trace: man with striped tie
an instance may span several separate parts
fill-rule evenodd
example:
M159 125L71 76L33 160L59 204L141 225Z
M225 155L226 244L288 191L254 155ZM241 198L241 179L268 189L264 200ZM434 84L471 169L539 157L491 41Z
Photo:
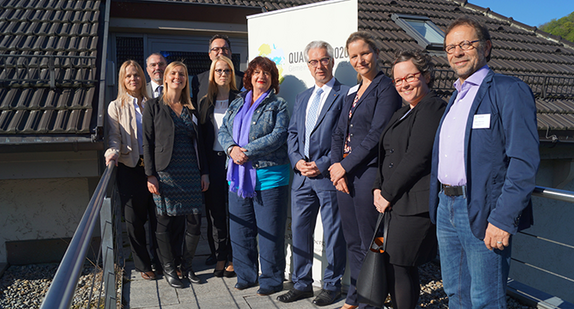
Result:
M164 71L167 65L166 59L159 53L152 53L146 60L146 71L150 77L150 81L147 85L146 88L149 98L157 98L162 94L163 90L163 79Z
M333 76L334 59L332 46L322 41L313 41L306 46L304 53L310 71L315 81L315 85L297 96L288 131L288 151L294 174L292 185L291 209L292 213L293 269L292 280L294 284L293 288L276 299L282 302L291 302L313 296L312 277L312 268L314 248L313 236L318 213L321 212L326 257L328 264L323 275L323 288L313 302L319 306L329 305L340 297L341 279L345 269L346 259L346 246L344 241L336 194L336 189L330 180L329 172L332 134L339 117L345 95L350 88L339 83Z

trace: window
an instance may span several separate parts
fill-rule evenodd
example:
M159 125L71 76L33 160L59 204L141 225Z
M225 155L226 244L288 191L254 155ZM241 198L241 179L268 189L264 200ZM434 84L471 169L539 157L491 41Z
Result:
M417 41L417 43L426 49L431 50L443 50L444 32L439 28L426 16L420 16L397 14L392 14L391 17L396 24L398 25Z

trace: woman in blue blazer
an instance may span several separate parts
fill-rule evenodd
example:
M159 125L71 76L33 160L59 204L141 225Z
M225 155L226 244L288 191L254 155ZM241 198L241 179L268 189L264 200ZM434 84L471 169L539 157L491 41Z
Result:
M366 251L369 247L374 231L378 214L373 204L371 188L377 174L377 148L380 135L393 114L401 105L401 100L390 79L380 71L377 63L379 50L371 36L365 32L356 32L351 34L346 43L351 64L357 72L361 82L356 86L350 89L345 101L338 124L333 135L331 156L332 164L329 170L331 178L338 191L337 195L344 234L347 244L349 265L351 272L351 283L343 309L358 308L358 303L355 285ZM361 309L366 306L361 303Z

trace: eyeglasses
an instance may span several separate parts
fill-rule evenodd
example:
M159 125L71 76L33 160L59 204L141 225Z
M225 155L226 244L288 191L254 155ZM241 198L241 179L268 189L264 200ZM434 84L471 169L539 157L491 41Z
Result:
M317 67L319 62L324 66L330 65L329 64L331 59L330 57L326 57L319 60L314 60L316 59L310 60L309 59L308 64L313 67Z
M224 72L227 76L228 75L232 72L231 71L230 69L216 69L215 72L219 75L223 75Z
M223 53L227 53L231 50L227 47L214 47L209 51L217 53L221 52Z
M400 86L404 83L402 82L405 81L408 83L411 83L415 81L421 73L422 72L418 72L416 73L407 75L406 77L402 78L398 78L393 80L392 82L393 82L395 86Z
M447 54L453 54L457 46L458 46L462 49L460 50L470 50L475 48L473 44L474 43L478 42L481 40L477 40L471 41L465 40L457 44L453 44L446 46L444 50L445 50Z

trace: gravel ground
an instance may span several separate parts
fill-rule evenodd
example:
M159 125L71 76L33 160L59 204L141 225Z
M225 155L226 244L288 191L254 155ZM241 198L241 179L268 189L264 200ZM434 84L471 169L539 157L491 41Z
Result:
M39 308L59 264L35 264L37 265L17 266L12 266L8 268L0 280L0 308L27 309ZM426 264L419 268L421 284L420 308L439 309L448 308L448 300L442 288L442 283L440 279L440 268L438 263L431 262ZM72 308L87 308L93 277L94 266L86 263L79 281L78 289L74 298ZM534 307L526 306L507 296L508 309L534 309ZM100 271L97 275L96 282L99 282ZM98 295L99 291L95 290L94 297Z
M41 303L45 296L58 267L58 263L51 263L47 264L37 264L22 266L10 266L5 272L0 280L0 308L21 309L27 309L40 308ZM94 266L89 264L85 264L79 279L78 287L74 296L73 301L72 308L87 308L91 288L94 276ZM101 270L96 276L96 287L101 277ZM99 294L99 290L94 289L93 298Z

